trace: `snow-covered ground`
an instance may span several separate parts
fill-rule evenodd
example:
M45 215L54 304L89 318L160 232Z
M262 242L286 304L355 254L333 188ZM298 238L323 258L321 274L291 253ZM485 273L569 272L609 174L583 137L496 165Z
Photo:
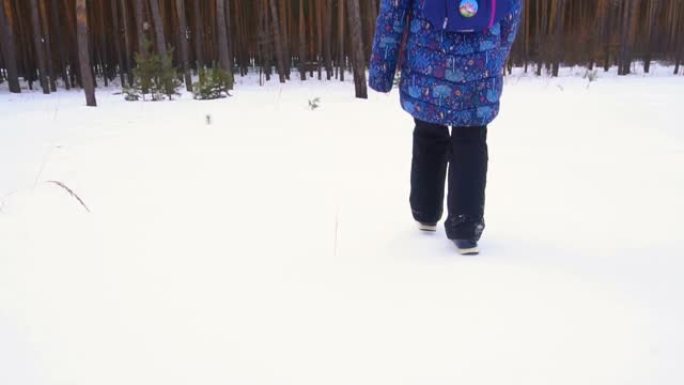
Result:
M195 101L188 95L169 103L127 103L111 89L98 91L99 108L86 108L81 92L9 94L0 87L0 385L202 385L223 384L362 385L515 384L678 385L684 383L684 202L684 77L667 76L671 69L660 67L657 75L620 77L602 74L590 85L577 68L556 79L516 75L508 77L501 115L489 129L490 170L487 189L486 226L479 257L459 257L442 232L430 235L416 231L407 205L412 119L400 110L397 92L355 101L351 83L309 81L259 87L253 77L241 80L232 98L208 102ZM321 108L310 111L308 101L320 96ZM90 211L60 185L71 189Z

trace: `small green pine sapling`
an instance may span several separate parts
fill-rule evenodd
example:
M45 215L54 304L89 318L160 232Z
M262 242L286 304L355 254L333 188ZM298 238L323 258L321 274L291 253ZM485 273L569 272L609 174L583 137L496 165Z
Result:
M174 96L180 95L178 91L181 85L176 68L173 65L173 49L171 49L164 55L160 55L151 51L151 43L145 38L143 45L144 55L139 52L135 54L136 66L133 70L133 80L132 84L123 88L124 99L128 101L146 100L148 94L153 102L167 99L172 100Z
M199 81L193 85L193 95L194 99L203 100L209 100L223 98L231 96L229 92L233 87L234 83L234 79L231 73L223 70L214 64L210 69L203 68L199 70Z

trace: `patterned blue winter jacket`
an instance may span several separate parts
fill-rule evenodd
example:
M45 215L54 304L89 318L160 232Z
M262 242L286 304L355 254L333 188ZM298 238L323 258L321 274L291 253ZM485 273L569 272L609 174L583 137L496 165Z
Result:
M408 28L408 37L402 60L400 88L402 108L417 119L433 123L455 126L483 126L489 124L498 115L500 98L503 86L503 70L519 26L523 0L511 0L511 11L501 20L485 31L475 32L448 32L434 26L423 15L423 0L382 0L373 45L369 78L369 87L380 92L389 92L392 88L400 52L401 43L405 28Z

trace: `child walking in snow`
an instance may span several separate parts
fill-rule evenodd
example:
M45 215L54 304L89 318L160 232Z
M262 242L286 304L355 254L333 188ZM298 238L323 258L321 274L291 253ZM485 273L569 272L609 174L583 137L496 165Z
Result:
M477 254L479 241L485 226L484 217L485 189L488 160L487 125L497 117L503 84L503 71L518 29L522 7L522 0L382 0L372 50L369 84L372 89L386 93L392 89L397 63L401 61L400 97L402 108L414 117L410 204L414 218L422 231L436 231L438 222L442 217L446 178L448 173L447 217L445 224L446 236L454 242L462 254ZM404 38L406 47L401 47Z

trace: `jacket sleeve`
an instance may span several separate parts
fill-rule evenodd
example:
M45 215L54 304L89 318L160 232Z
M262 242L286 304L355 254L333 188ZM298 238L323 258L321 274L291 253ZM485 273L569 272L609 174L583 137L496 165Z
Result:
M376 28L372 48L372 55L370 60L369 81L369 86L374 90L385 93L390 92L392 88L397 65L399 58L401 43L407 21L407 15L410 4L413 0L381 0L380 11L376 23Z
M523 8L523 0L511 0L512 4L511 11L501 22L501 35L502 47L505 51L507 57L509 55L521 23L522 12Z

